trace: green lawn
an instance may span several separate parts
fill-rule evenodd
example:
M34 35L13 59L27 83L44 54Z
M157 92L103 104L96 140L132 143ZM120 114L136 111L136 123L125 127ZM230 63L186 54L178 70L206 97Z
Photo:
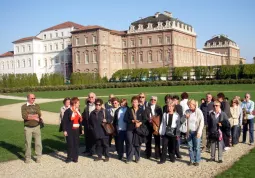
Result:
M0 119L0 126L1 130L0 139L0 162L17 159L23 159L24 157L24 129L23 122L10 120ZM66 145L64 141L64 138L61 133L58 132L58 126L49 125L45 125L45 127L41 130L42 134L43 154L45 154L66 149Z
M2 99L1 97L0 102L0 106L1 106L12 104L25 102L21 100L5 99Z
M146 87L124 88L120 88L98 89L90 89L80 90L58 91L35 92L37 98L64 98L68 96L75 96L82 97L87 96L88 93L93 91L94 92L99 96L107 96L112 93L115 94L121 95L122 94L137 94L141 92L150 93L180 93L185 91L188 92L201 92L202 94L208 91L238 91L242 91L242 96L244 92L250 92L254 91L255 87L255 84L237 84L235 85L207 85L185 86L173 86L151 87ZM28 94L26 93L12 93L8 95L22 96L26 96Z

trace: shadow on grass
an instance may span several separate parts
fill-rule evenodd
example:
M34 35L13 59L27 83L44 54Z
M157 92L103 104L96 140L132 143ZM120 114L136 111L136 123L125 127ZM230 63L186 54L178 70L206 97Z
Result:
M5 142L6 141L0 141L0 147L5 149L11 153L17 156L18 159L20 159L24 160L24 152L22 147L19 147L13 144Z

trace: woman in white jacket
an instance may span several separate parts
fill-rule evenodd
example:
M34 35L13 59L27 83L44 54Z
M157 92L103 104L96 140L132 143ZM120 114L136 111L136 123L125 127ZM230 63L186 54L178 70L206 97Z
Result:
M202 132L204 125L204 117L202 111L198 108L195 100L189 100L188 103L189 108L185 113L183 117L184 118L187 120L187 133L186 135L188 143L189 151L190 161L189 165L193 165L198 166L201 159L201 151L200 149Z
M173 102L169 102L171 103L168 103L168 112L163 114L163 116L159 131L159 133L162 137L163 138L162 143L162 153L159 164L161 164L165 163L167 155L167 147L169 150L169 154L170 160L171 162L175 162L175 155L176 141L176 137L180 136L180 118L178 114L178 113L175 112L175 105Z

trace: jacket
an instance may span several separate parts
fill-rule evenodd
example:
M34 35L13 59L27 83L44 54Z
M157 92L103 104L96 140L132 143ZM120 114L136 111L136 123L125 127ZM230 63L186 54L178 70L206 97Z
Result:
M228 117L229 119L231 117L230 110L230 106L228 102L229 101L223 100L225 101L221 102L221 110L226 113L226 114Z
M203 114L204 118L204 125L207 125L207 119L209 115L209 112L213 110L214 109L213 106L214 104L211 100L211 102L207 104L206 102L201 104L200 108Z
M132 112L133 108L131 107L132 108L128 108L125 114L125 120L124 120L127 124L127 131L134 131L135 127L135 124L131 121L134 120L134 117ZM143 108L139 108L136 113L136 119L143 123L144 125L147 121L147 119L145 111L144 112Z
M236 108L232 107L230 107L230 111L231 117L230 116L229 120L231 127L237 125L241 125L242 123L242 112L243 112L241 107L237 106Z
M228 120L228 116L222 111L221 112L217 119L216 116L214 112L212 110L209 114L208 121L208 134L210 137L210 134L217 132L218 128L219 129L223 132L228 133L230 132L230 124ZM218 123L221 123L222 126L220 127L219 128Z
M68 108L64 113L63 120L62 119L63 125L62 125L63 127L63 131L67 131L65 132L70 133L73 127L73 120L72 122L71 117L73 113L71 109L72 108ZM80 127L79 125L80 134L81 134L82 126L81 127L81 123L79 120Z
M120 106L115 112L113 119L113 125L115 129L117 135L118 127L117 129L118 126L119 117L118 119L119 116L119 112L121 108ZM124 122L126 120L125 117L127 116L125 113L124 118ZM128 106L126 111L127 113L128 110Z
M172 126L172 128L176 128L176 136L180 136L180 125L181 127L180 117L178 113L176 111L173 115L172 122L171 128ZM163 116L159 131L159 134L163 136L165 135L166 129L168 122L169 115L168 113L164 113ZM176 127L173 127L174 125L175 122Z

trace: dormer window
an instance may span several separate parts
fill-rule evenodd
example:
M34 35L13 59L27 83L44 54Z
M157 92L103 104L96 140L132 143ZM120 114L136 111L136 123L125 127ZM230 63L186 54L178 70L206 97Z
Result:
M134 31L135 30L135 26L131 25L130 28L131 31Z
M158 22L158 26L161 27L163 26L163 22Z
M216 46L216 42L213 42L213 46Z
M138 27L139 30L142 30L143 29L143 25L141 24L139 24Z
M152 23L148 23L148 29L152 29Z

